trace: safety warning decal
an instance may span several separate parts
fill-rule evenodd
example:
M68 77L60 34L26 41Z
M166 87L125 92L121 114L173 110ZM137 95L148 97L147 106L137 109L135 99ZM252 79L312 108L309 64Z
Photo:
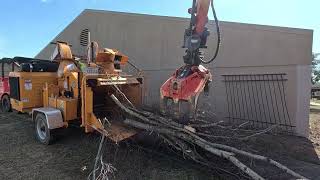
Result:
M32 81L30 80L25 80L24 86L25 90L32 90Z

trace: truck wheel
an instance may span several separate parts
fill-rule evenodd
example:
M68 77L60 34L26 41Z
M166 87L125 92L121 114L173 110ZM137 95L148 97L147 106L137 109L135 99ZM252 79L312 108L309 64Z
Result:
M5 112L10 112L11 110L11 106L10 99L8 95L4 95L1 100L2 111Z
M40 113L36 115L35 124L35 133L37 140L41 143L45 145L48 145L52 143L53 139L52 131L48 128L48 124L47 124L45 115L41 113Z

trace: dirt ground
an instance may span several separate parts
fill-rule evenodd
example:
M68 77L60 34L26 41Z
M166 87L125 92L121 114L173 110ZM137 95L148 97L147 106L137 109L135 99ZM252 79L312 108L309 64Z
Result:
M13 113L0 113L0 179L86 179L93 167L94 160L99 142L101 138L96 134L85 134L82 129L75 127L71 127L60 132L56 142L52 145L48 146L41 145L34 139L33 125L29 116L24 114ZM104 146L105 161L113 164L117 171L114 175L113 179L133 180L137 179L168 180L180 180L231 179L225 176L218 176L217 172L183 159L171 153L161 153L157 151L158 147L149 148L147 149L142 147L137 143L129 142L118 145L109 142ZM270 157L282 163L297 172L311 179L320 179L320 163L319 159L320 151L320 104L315 103L311 106L310 117L310 139L280 135L262 135L242 144L238 144L238 148L245 146L250 148L252 152ZM289 177L280 172L262 164L256 163L251 163L252 167L257 167L259 173L269 179L288 179ZM219 167L224 167L219 164L227 164L223 160L217 159L213 159Z

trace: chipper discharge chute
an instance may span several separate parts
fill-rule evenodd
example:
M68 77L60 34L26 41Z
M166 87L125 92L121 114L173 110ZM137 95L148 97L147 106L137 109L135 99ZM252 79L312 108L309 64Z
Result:
M132 103L132 105L139 107L142 101L142 79L141 75L128 75L122 72L121 68L128 64L128 57L117 50L113 49L99 49L97 43L93 42L88 47L88 58L85 62L73 57L70 47L67 43L57 41L55 50L52 56L52 63L57 63L58 67L55 72L48 72L44 71L38 72L34 72L31 70L27 72L16 72L10 74L10 83L15 83L19 88L14 90L16 95L12 97L11 101L14 109L21 112L32 111L32 118L34 122L36 136L39 141L44 144L49 144L53 139L53 133L55 129L68 127L69 124L79 124L84 128L86 133L97 131L107 136L113 141L118 142L136 134L136 131L127 127L121 122L125 117L122 113L110 98L110 94L114 94L125 103Z

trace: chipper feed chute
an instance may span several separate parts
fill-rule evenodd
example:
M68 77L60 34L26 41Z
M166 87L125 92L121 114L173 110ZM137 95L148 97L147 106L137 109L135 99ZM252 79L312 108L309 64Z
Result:
M92 130L96 130L104 134L113 141L118 142L122 140L130 137L136 134L136 131L131 128L127 128L122 122L126 118L123 114L121 110L116 106L110 97L111 94L115 94L123 103L127 103L129 101L136 106L139 106L141 103L141 93L140 82L133 78L129 77L116 80L110 80L108 76L97 78L88 74L83 80L87 86L83 88L83 93L85 98L82 99L82 112L84 112L82 116L82 124L85 128L86 132L91 132ZM124 92L125 96L120 93Z
M91 132L92 130L96 130L104 134L113 141L118 142L128 138L136 134L137 132L131 128L126 127L122 122L126 118L120 109L114 103L110 97L111 94L116 95L123 103L138 107L142 104L142 77L138 75L139 76L124 75L120 68L128 62L128 57L113 49L106 49L99 51L96 43L92 43L89 49L89 54L91 54L91 60L93 65L87 67L87 71L83 74L82 83L82 124L85 128L86 132ZM100 72L97 74L91 72Z

